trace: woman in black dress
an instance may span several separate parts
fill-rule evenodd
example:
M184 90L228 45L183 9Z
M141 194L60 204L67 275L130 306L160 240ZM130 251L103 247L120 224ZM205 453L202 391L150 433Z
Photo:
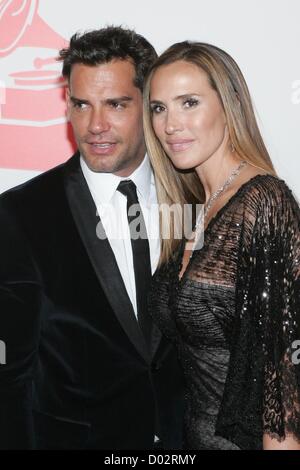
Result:
M186 380L185 447L195 449L300 449L300 340L300 210L289 188L276 174L258 128L246 83L238 66L228 54L216 47L201 43L182 42L171 46L154 64L145 87L145 133L148 150L155 171L159 203L171 207L176 217L169 219L161 213L162 250L159 268L155 274L150 299L150 311L163 333L176 343ZM203 202L203 212L194 220L191 237L177 235L183 226L180 217L186 204L194 205Z

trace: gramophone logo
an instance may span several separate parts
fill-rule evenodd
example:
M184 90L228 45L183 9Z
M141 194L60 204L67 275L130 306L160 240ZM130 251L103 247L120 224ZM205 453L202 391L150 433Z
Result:
M38 14L38 0L0 0L0 138L1 142L0 167L39 170L45 170L67 159L73 153L73 146L69 138L70 134L66 119L64 96L65 84L61 76L61 64L56 61L59 49L65 46L67 41L49 27Z

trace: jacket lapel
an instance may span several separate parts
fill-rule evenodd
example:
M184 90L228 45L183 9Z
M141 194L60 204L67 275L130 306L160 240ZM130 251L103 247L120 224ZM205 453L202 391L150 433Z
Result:
M102 288L111 306L121 325L129 338L142 357L148 362L150 361L149 353L142 334L139 327L121 275L112 250L108 240L98 238L96 232L97 225L102 223L96 213L96 208L87 184L81 170L78 153L65 165L65 187L68 200L74 220L88 255ZM100 228L104 231L103 226Z

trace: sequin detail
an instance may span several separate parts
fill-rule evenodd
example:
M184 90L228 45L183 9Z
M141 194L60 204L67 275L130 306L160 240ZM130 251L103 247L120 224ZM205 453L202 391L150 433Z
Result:
M190 448L225 448L262 449L263 433L268 434L280 442L290 433L300 442L300 366L292 360L294 341L300 340L300 209L290 190L283 181L275 177L258 175L245 183L207 226L203 248L194 254L181 280L179 280L184 243L167 266L160 268L155 274L149 300L151 314L165 335L176 343L187 383L185 424L186 446Z

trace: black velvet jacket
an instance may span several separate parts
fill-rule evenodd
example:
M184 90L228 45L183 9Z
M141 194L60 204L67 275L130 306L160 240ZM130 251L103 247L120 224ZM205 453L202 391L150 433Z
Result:
M96 238L96 227L99 222L95 206L81 171L78 153L67 162L2 195L0 199L0 246L1 254L0 277L0 339L6 344L6 364L0 366L0 449L33 448L52 448L75 449L92 448L105 449L152 448L154 432L160 434L166 448L179 448L181 444L182 414L182 377L178 367L176 354L168 341L153 326L151 355L147 351L112 251L108 241Z

